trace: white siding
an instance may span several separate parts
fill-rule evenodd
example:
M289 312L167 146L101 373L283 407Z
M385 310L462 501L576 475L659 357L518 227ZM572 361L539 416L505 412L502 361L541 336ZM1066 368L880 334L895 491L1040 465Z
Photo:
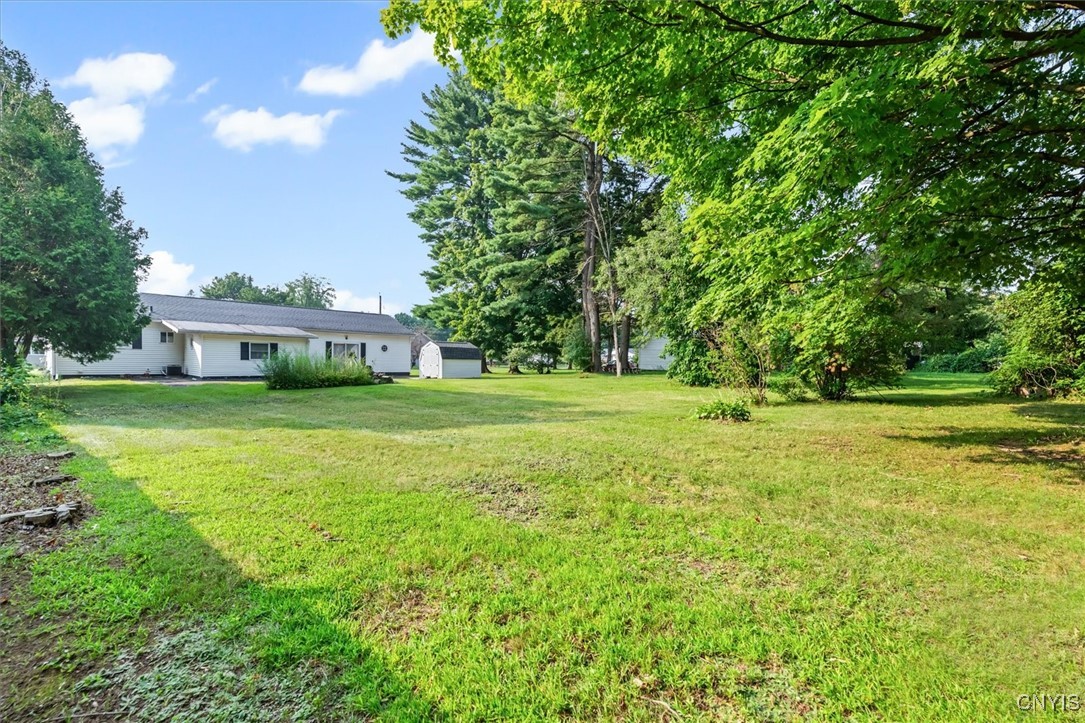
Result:
M346 333L323 330L309 330L317 339L252 337L239 335L175 334L173 343L160 343L160 334L171 330L155 320L142 330L143 349L133 349L129 346L119 348L111 359L84 365L51 352L45 355L53 376L98 375L108 376L131 375L162 375L166 365L181 365L185 374L199 377L260 376L258 360L240 360L240 341L279 343L279 350L322 357L325 352L325 342L365 343L366 347L366 361L376 372L409 375L411 363L410 336Z
M637 349L638 357L638 365L641 370L664 370L668 369L673 359L673 357L664 353L664 347L667 341L666 337L657 337L651 339L643 345Z
M376 372L408 375L411 367L411 335L383 335L337 332L322 330L304 329L318 338L309 340L309 353L315 357L324 357L327 342L340 343L364 343L366 347L365 354L366 362ZM382 351L382 346L387 346L387 351Z
M240 356L241 342L254 343L277 343L280 353L288 352L296 354L305 353L308 349L305 339L264 337L233 335L206 335L201 335L200 377L257 377L262 376L260 369L261 360L242 360Z
M142 349L133 349L129 346L120 347L110 359L83 365L72 359L53 353L49 354L51 365L50 372L55 376L100 375L109 376L132 375L162 375L166 365L182 365L184 358L185 336L181 334L174 334L174 342L163 344L160 340L160 333L171 331L159 322L151 322L142 332Z
M202 363L203 339L202 335L198 334L189 334L187 338L184 355L184 373L188 375L198 377L202 376Z
M481 360L451 359L443 359L441 373L441 378L477 378L481 377Z
M444 359L440 347L431 342L420 349L418 366L420 378L476 378L481 377L481 360L455 359Z

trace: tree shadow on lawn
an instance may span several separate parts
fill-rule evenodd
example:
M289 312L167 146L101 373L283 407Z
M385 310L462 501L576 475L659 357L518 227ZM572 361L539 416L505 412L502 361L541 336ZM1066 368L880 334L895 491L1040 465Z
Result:
M960 447L985 447L988 451L972 455L969 460L1000 465L1034 465L1053 471L1065 483L1075 485L1085 484L1085 404L1062 402L1041 402L1028 404L1019 404L1012 410L1015 414L1051 425L1040 428L971 429L959 427L942 427L942 434L920 436L904 435L890 435L891 439L917 441L947 448Z
M864 392L855 402L906 406L913 407L963 407L1004 403L1009 404L1017 403L1018 400L997 397L985 390L975 388L982 383L983 375L963 375L941 374L939 375L909 375L905 377L903 386L892 389ZM957 376L967 377L962 379Z
M442 712L396 675L373 650L322 615L314 606L340 592L328 589L283 588L255 583L203 539L181 514L160 510L133 482L114 475L106 463L81 452L68 469L82 477L99 510L66 547L23 560L0 559L0 577L19 582L9 604L4 605L5 650L0 669L0 720L95 716L111 711L127 719L246 720L283 719L355 720L380 716L398 720L442 720Z
M61 399L70 405L72 418L94 424L149 429L200 429L209 428L314 430L319 429L354 430L387 433L436 430L477 426L538 424L549 422L574 423L603 417L604 411L524 394L485 394L408 385L394 385L269 392L260 387L205 391L209 386L173 387L158 386L150 393L142 390L153 385L118 384L62 388Z

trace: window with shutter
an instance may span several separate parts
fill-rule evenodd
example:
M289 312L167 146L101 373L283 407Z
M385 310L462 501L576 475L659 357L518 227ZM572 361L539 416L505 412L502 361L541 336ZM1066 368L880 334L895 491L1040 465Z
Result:
M328 359L332 358L333 351L332 350L332 346L333 346L331 341L327 341L325 346L326 356Z
M249 360L250 358L249 342L240 342L240 360Z
M366 344L361 342L359 352L359 360L366 360Z
M271 343L270 346L270 355L272 356L277 355L279 346L278 343Z

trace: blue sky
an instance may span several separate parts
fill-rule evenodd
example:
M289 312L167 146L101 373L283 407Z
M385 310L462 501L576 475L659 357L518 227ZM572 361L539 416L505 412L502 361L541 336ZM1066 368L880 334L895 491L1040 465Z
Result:
M145 290L180 294L215 275L236 271L251 274L259 284L280 284L304 272L327 277L339 292L338 307L374 312L378 293L383 295L385 312L405 310L430 298L419 273L429 265L426 250L406 213L411 208L386 170L403 170L399 150L408 121L420 118L421 94L446 78L425 36L387 40L378 21L383 3L192 2L0 2L0 36L7 45L24 53L72 112L106 171L106 182L126 193L128 217L150 233L144 249L156 259Z

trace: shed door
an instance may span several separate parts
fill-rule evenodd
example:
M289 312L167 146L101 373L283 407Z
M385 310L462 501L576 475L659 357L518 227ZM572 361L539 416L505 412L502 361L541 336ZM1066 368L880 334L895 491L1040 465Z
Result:
M434 347L429 347L423 349L420 355L419 364L419 370L420 376L431 378L440 378L440 353L438 349Z

